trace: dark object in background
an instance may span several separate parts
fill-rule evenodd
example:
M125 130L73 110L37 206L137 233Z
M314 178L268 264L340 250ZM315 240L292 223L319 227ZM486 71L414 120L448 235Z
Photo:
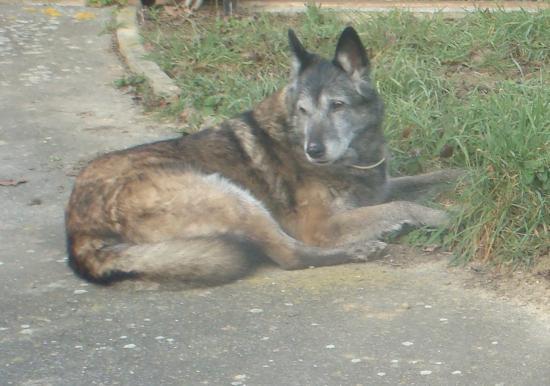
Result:
M229 16L232 15L233 11L235 8L233 3L235 2L236 3L236 0L223 0L223 4L224 14L225 16ZM236 6L236 4L234 5Z
M146 23L145 22L145 16L146 8L150 8L155 5L156 0L140 0L140 6L138 10L138 14L139 22L142 24Z
M231 16L236 7L236 0L223 0L223 11L225 16ZM191 9L195 10L200 8L203 4L203 0L185 0L185 6ZM149 8L155 5L156 0L140 0L141 8L140 12L142 21L144 20L144 15L143 8L145 7Z

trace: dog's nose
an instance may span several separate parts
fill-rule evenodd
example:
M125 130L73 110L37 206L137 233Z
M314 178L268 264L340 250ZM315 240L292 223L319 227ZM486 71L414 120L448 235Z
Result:
M322 143L316 142L309 142L307 146L306 151L309 156L314 159L322 158L325 154L326 149L324 145Z

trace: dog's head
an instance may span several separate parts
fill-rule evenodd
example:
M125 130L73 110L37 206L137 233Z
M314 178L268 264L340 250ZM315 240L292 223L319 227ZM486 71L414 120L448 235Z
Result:
M365 49L356 31L351 27L347 27L339 38L333 60L329 61L307 51L291 29L288 34L292 57L292 69L291 82L287 90L289 108L294 125L308 161L315 164L330 164L350 157L350 154L355 154L353 147L354 139L363 138L370 132L377 137L381 137L380 129L383 113L383 104L369 79L369 60Z

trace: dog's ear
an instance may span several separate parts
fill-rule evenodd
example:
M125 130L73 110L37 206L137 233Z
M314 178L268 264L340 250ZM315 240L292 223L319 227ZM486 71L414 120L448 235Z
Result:
M305 69L309 65L312 63L313 55L308 52L304 47L292 29L288 29L288 36L292 57L293 75L297 75Z
M369 60L365 49L356 31L351 27L346 27L339 38L336 49L333 63L340 67L351 76L356 76L360 77L368 75L369 69Z

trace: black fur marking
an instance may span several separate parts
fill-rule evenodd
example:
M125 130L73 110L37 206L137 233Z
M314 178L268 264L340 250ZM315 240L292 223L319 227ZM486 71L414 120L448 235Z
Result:
M136 272L113 271L105 274L100 277L93 276L78 263L74 251L72 236L68 235L66 241L67 239L68 265L78 277L95 284L104 285L110 285L120 281L131 279L139 279L141 275Z
M193 287L217 286L232 282L254 271L262 263L271 261L267 256L262 246L244 236L230 233L221 233L214 235L195 237L189 240L203 240L207 242L223 241L231 248L240 252L243 260L232 266L232 269L236 267L239 269L228 276L227 271L223 271L221 276L213 278L206 278L204 277L192 280L186 282Z
M68 265L78 277L94 284L105 285L110 285L120 281L132 279L138 279L142 276L136 272L112 271L105 274L100 277L92 276L87 270L83 270L76 262L75 258L71 255L69 255Z
M237 136L230 125L226 122L221 124L221 128L229 141L233 148L239 156L240 160L247 166L251 164L252 162L251 158L242 145L241 140Z
M240 157L240 161L245 165L251 165L252 161L250 157L246 151L243 147L240 139L235 133L229 125L222 125L226 136L233 148ZM257 184L264 193L268 193L270 189L269 190L269 185L261 173L257 171L254 167L246 168L245 169L249 169L247 173L250 178L257 183Z
M257 138L259 144L274 163L278 164L282 163L279 157L274 150L277 144L261 126L254 116L253 111L247 111L241 115L241 118L251 129L252 134Z
M249 111L242 114L242 119L251 129L253 134L258 139L258 143L262 146L272 161L277 164L282 164L281 160L274 150L276 143L266 132L260 125L255 118L252 111ZM287 181L283 181L283 186L286 193L288 208L295 208L297 204L295 196L295 193L291 187L292 185ZM299 167L295 161L295 165L294 170L296 173L294 177L298 180L300 180L300 176ZM282 126L286 126L286 123Z
M84 277L83 278L95 284L104 285L111 285L117 282L127 280L136 280L143 276L136 272L112 271L105 274L99 278L95 278L91 279Z
M214 237L210 236L205 237L207 240L208 238L215 239L220 239L228 243L230 243L238 247L243 253L251 263L256 263L266 261L270 261L261 245L243 235L239 235L230 233L220 233Z

